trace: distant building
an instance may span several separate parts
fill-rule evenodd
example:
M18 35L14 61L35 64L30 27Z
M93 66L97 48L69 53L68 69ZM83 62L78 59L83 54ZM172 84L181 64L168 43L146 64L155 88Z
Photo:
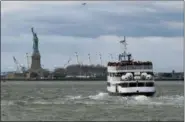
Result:
M21 73L9 73L4 77L7 79L24 79L25 78L25 74Z
M184 75L184 73L182 72L175 72L174 70L171 72L164 72L156 73L155 77L157 78L155 79L183 79Z

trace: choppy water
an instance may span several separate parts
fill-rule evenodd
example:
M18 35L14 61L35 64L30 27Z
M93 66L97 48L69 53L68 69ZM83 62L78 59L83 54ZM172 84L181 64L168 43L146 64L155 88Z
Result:
M157 92L154 97L150 98L151 97L139 96L127 97L109 96L106 92L106 82L65 82L24 82L15 82L7 82L1 83L1 120L28 120L32 121L37 120L52 120L67 121L76 120L83 121L87 120L94 121L117 121L121 120L126 121L148 121L153 120L176 121L176 120L180 121L184 120L184 82L156 82Z

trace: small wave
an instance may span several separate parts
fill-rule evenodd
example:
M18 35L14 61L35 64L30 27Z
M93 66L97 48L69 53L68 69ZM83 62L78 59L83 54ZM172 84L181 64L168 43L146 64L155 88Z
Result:
M12 101L11 101L2 100L1 103L2 106L6 106L9 105L7 106L12 105L15 103Z
M23 106L27 104L27 101L23 101L22 99L22 101L20 100L18 101L13 102L18 105Z
M161 101L164 105L175 105L184 106L184 96L176 95L172 96L161 96L158 98L156 98L157 101Z
M83 97L80 95L76 96L66 96L67 98L73 100L77 99L81 99Z
M101 92L96 95L90 95L89 97L90 99L99 100L103 100L108 97L108 93L105 93Z
M162 96L158 97L158 99L163 100L184 100L184 96L176 95L172 95L174 96Z
M167 105L180 106L184 106L184 96L175 95L173 96L167 96L153 97L139 96L135 96L133 100L129 102L131 103L129 104L135 104L139 105L137 104L144 105L164 105L162 106Z
M97 104L97 102L91 101L75 101L71 102L67 101L55 101L51 102L43 101L36 101L31 104L37 104L50 105L50 104L57 105L65 104L65 105L69 104L67 105L76 104L87 104L88 105L93 104Z
M148 97L143 95L138 95L140 96L134 96L134 99L138 101L145 101L150 99Z
M51 102L47 101L35 101L31 104L40 104L47 105L51 104L55 105L66 104L66 102L64 101L49 101Z

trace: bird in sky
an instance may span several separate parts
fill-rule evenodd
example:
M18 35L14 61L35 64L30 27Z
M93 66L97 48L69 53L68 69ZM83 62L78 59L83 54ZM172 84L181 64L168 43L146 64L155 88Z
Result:
M82 3L82 5L86 5L86 3Z

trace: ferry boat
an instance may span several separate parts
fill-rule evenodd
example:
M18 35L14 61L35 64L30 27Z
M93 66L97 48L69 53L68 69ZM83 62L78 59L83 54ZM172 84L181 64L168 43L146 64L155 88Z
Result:
M124 52L120 54L119 55L119 61L115 62L108 62L107 67L108 74L107 79L107 90L110 95L123 96L139 95L152 96L156 93L154 77L153 68L153 63L150 61L137 61L132 59L132 57L131 53L127 53L127 45L125 37L124 36L124 40L120 41L124 48Z

